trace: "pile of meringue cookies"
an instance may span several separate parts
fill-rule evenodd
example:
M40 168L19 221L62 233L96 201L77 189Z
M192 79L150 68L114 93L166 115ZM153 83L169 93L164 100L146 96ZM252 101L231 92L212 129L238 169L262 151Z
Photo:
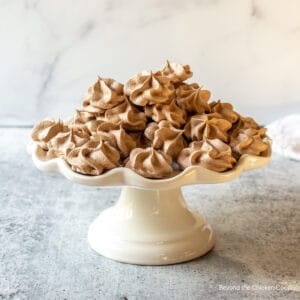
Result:
M88 175L99 175L111 169L119 167L126 167L147 178L164 178L172 176L192 165L200 165L206 168L217 172L221 172L232 169L242 154L263 155L269 146L265 128L261 128L252 118L244 117L235 112L231 104L218 101L209 102L210 92L201 88L197 83L191 83L184 82L193 75L188 65L167 62L161 70L156 72L144 71L134 76L124 85L112 79L98 77L95 83L89 88L81 108L76 111L76 115L66 122L47 119L40 122L35 126L32 132L32 138L45 152L46 160L58 157L62 158L69 164L73 171Z

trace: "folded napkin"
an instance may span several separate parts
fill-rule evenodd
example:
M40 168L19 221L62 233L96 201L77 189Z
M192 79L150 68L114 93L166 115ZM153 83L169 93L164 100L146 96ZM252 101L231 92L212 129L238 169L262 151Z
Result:
M272 148L273 152L280 154L286 157L300 161L300 114L293 114L277 120L273 122L267 126L268 130L267 133L273 141Z

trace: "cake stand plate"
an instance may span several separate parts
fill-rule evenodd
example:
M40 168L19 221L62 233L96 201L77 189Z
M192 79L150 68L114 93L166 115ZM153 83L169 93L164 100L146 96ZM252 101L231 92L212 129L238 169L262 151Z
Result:
M88 233L88 240L91 248L103 256L126 263L146 265L161 265L178 263L194 259L207 253L214 245L215 240L213 231L204 218L198 213L190 211L185 202L180 188L185 185L196 184L221 183L232 180L240 175L244 171L261 167L267 164L271 157L271 147L269 141L269 147L263 156L243 155L232 170L220 173L208 170L200 166L192 166L170 178L157 180L144 178L126 167L116 168L98 176L90 176L79 174L71 170L70 166L62 158L47 159L45 152L37 144L33 144L31 150L33 161L37 168L43 171L60 173L70 180L84 185L97 186L124 186L119 199L114 206L103 211L91 224Z

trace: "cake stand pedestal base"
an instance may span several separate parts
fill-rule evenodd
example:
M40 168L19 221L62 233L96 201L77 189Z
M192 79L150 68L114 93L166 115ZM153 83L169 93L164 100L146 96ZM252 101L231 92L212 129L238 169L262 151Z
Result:
M161 265L178 263L190 260L205 254L213 247L214 243L213 231L201 215L191 212L186 205L180 188L161 190L151 190L128 187L124 187L116 205L103 211L94 221L89 228L88 239L91 248L103 256L122 262L134 264L149 265Z

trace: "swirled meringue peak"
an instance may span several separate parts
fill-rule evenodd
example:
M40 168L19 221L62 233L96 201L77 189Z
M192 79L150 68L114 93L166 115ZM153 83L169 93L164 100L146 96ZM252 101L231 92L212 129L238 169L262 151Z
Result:
M261 128L254 119L250 117L246 117L240 116L239 120L234 128L234 130L243 130L251 128L255 129L259 129Z
M144 107L146 116L157 122L159 122L163 120L166 120L176 127L179 128L186 123L187 115L186 111L182 109L176 104L175 100L171 100L170 104L164 104L148 105Z
M149 124L145 131L145 135L148 139L152 141L152 145L155 149L164 151L163 152L167 155L175 159L183 148L186 147L186 143L183 137L183 131L174 127L170 122L166 121L162 121L158 123L160 124L152 123Z
M183 84L181 85L176 89L177 101L178 106L190 113L196 113L201 114L205 112L210 112L210 107L208 103L211 93L207 90L202 90L200 86L196 83L191 83L193 84Z
M77 147L80 147L86 143L90 140L90 136L86 131L76 128L71 128L67 131L59 133L48 142L48 148L51 149L55 152L57 156L62 156L66 155L72 150Z
M131 169L142 176L149 178L163 178L167 177L171 175L173 171L173 169L171 165L172 161L171 157L159 150L155 150L152 146L145 149L141 148L136 148L131 151L129 158L124 166Z
M167 77L154 74L152 72L144 71L131 78L125 85L124 90L126 95L128 95L131 102L136 105L141 106L151 105L156 104L164 104L170 102L174 94L174 87L170 81Z
M220 139L226 143L228 139L228 131L233 125L227 120L222 118L222 115L215 113L211 113L209 114L195 115L190 118L184 129L184 133L187 138L193 140L202 140L203 138L212 139Z
M41 121L35 125L32 131L31 136L33 141L37 142L39 146L45 150L49 150L47 143L55 136L60 132L63 132L67 130L67 126L60 120L56 121L51 119L46 119L42 121Z
M124 101L125 97L123 91L123 84L120 83L110 78L104 78L98 77L96 81L88 90L87 96L84 101L84 105L89 106L96 109L104 110L109 109L115 106Z
M107 110L105 113L105 119L109 122L113 123L122 124L123 128L129 131L141 131L145 129L147 120L145 115L144 112L142 112L137 108L131 104L128 100L125 100L124 102L111 109Z
M167 60L163 68L159 71L154 74L156 74L162 76L168 77L173 84L178 83L183 81L191 77L192 77L193 73L190 70L190 66L188 65L184 65L170 62Z
M230 146L223 142L219 139L214 139L210 140L206 138L205 140L192 142L188 148L184 148L179 155L177 161L182 170L183 169L193 165L200 165L206 168L214 171L219 172L225 171L232 168L236 161L232 154Z
M146 148L151 146L152 142L148 139L145 137L144 132L140 131L141 132L130 132L128 133L131 137L136 143L136 148Z
M214 101L210 103L211 112L218 113L225 119L232 123L233 123L237 122L239 118L239 114L237 113L233 110L233 106L229 103L224 103L219 100L216 102Z
M99 142L91 142L87 143L84 147L78 147L69 152L66 159L73 171L84 174L91 175L99 175L108 170L118 167L120 158L119 151L109 143L105 141L100 140Z
M85 132L89 132L88 125L88 124L96 119L95 115L89 112L82 110L76 110L76 115L67 121L66 124L67 124L69 128L81 129L87 131Z
M122 126L122 125L117 124L108 122L104 122L97 127L97 131L93 134L93 136L97 141L97 139L101 139L109 142L113 144L120 152L122 157L124 158L128 156L131 150L135 148L136 147L136 143L134 139L126 132Z
M178 173L179 167L183 169L192 165L201 165L208 169L221 172L232 168L235 162L244 154L248 154L264 156L269 146L269 140L266 134L266 129L260 127L252 118L244 117L235 112L231 104L220 101L209 102L211 92L203 89L196 83L189 84L184 81L193 75L189 66L166 61L164 67L157 72L143 71L129 79L125 85L109 78L98 77L96 81L89 89L81 107L72 118L63 123L62 121L44 120L38 123L32 130L32 140L44 150L44 159L51 159L57 157L64 159L75 172L90 175L98 175L110 169L117 167L129 167L141 175L148 178L164 178Z
M241 155L243 154L260 155L267 150L268 146L268 139L266 136L266 128L258 128L260 129L252 128L237 128L232 132L230 139L230 146L232 147L233 151Z

